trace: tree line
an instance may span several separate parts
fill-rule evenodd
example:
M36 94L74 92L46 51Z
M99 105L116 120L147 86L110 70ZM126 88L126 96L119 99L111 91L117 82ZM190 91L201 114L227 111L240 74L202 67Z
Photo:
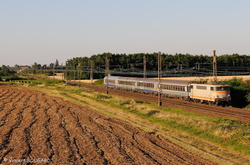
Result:
M123 72L127 72L127 76L132 72L138 72L143 70L143 61L144 55L146 58L146 67L148 72L156 72L158 69L158 53L145 53L127 54L123 54L103 53L101 54L93 55L90 57L77 57L70 59L66 61L66 65L59 65L58 59L56 62L49 65L42 65L35 62L32 66L25 70L26 73L30 73L35 74L40 73L44 73L51 76L56 72L62 72L65 74L65 78L70 79L90 79L90 72L91 64L94 71L93 74L93 78L103 78L105 75L105 62L107 57L109 60L109 66L110 70ZM169 54L161 53L162 63L162 71L169 71L176 72L182 69L186 69L185 71L183 70L179 76L199 76L198 74L205 76L210 76L212 72L213 67L213 57L206 55L198 55L184 54L178 53L173 55ZM233 54L231 55L223 55L217 56L217 62L218 68L217 70L225 75L229 75L233 72L250 72L250 56L246 55ZM173 74L168 76L174 76Z
M145 56L147 61L146 66L147 70L153 71L157 71L158 67L158 53L147 53L125 54L121 54L103 53L101 54L93 55L90 57L78 57L67 60L66 64L66 68L68 71L66 75L68 79L73 79L73 77L77 77L77 74L80 74L80 78L89 78L89 73L83 71L85 69L90 69L92 60L93 69L103 71L105 68L105 62L106 56L109 60L109 65L110 69L119 70L138 68L143 69L143 57ZM212 68L213 60L212 56L205 55L201 55L181 54L179 53L174 55L162 53L161 55L162 61L162 70L167 70L176 69L180 65L185 68L194 68L198 65L213 69ZM250 69L250 56L235 54L230 55L225 55L217 56L217 66L223 67L223 71L238 67L242 68ZM99 74L94 72L94 78L100 78L104 76L104 73ZM81 73L77 73L78 68Z

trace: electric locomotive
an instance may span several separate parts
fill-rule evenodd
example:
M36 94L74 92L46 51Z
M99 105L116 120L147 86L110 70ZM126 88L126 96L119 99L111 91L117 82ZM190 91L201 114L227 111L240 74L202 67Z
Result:
M214 84L197 84L193 83L195 84L190 84L190 90L189 92L190 100L197 102L204 102L212 104L221 105L230 105L231 103L230 88L228 85Z

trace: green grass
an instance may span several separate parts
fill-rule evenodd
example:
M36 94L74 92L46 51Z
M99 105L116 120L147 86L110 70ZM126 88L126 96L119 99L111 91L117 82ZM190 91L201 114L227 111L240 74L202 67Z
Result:
M96 81L95 80L94 85L103 85L104 84L104 80L102 79L100 79Z
M56 84L60 84L64 82L61 80L46 79L43 80L29 80L30 83L29 86L43 85L46 86L54 86Z

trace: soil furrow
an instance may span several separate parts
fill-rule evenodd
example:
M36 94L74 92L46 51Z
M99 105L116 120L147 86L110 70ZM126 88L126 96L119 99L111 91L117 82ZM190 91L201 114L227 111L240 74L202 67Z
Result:
M49 150L48 160L49 158L51 161L55 153L53 147L52 142L51 144L52 134L49 129L50 121L51 120L47 112L52 106L50 105L49 107L44 110L45 118L47 119L43 124L43 125L45 129L45 137L46 141L45 139L46 146Z
M12 136L13 133L15 129L17 129L20 125L23 119L23 114L22 116L23 111L29 107L29 106L22 108L17 115L16 119L14 120L16 121L11 127L9 131L5 134L4 134L3 138L2 143L0 146L0 150L6 149L8 146L11 140Z
M70 114L68 115L67 116L67 120L71 121L71 123L75 123L76 126L74 130L75 133L74 134L71 128L71 134L73 134L79 139L83 138L82 139L83 141L76 140L77 143L78 141L77 146L79 152L77 156L84 160L81 160L87 163L97 163L96 160L91 159L93 158L90 158L89 152L92 152L93 156L99 159L99 163L102 158L102 156L103 152L99 150L97 145L96 147L96 142L91 133L87 131L86 123L83 124L86 126L82 127L83 123L80 122L81 119L79 119L79 114L75 115L77 114L72 110L72 107L69 107L65 112L65 116L68 112ZM104 165L105 163L105 158L103 161ZM87 144L88 148L85 147ZM107 164L107 161L106 162Z
M96 125L95 127L99 128L98 132L100 133L95 135L95 136L100 139L106 139L106 141L100 140L100 146L105 152L106 157L108 158L112 157L112 162L110 162L116 164L123 163L130 163L134 162L134 159L130 157L131 156L127 154L124 148L122 148L122 140L124 140L124 138L120 138L114 131L113 133L113 127L107 122L104 121L106 120L102 118L104 117L98 117L94 120L91 120L92 123ZM117 153L115 155L111 154L113 153ZM115 124L114 127L116 127ZM123 136L125 135L124 133Z
M93 143L98 152L101 156L103 160L103 164L107 165L108 163L109 165L109 162L104 156L105 153L104 152L99 146L99 142L100 141L96 140L96 136L91 132L86 131L91 135L91 140Z
M4 154L3 154L0 159L0 163L1 165L3 161L6 162L7 158L6 157L9 153L13 151L13 149L11 148L7 150L6 150Z
M63 125L61 122L59 111L62 106L63 105L58 105L58 104L54 99L49 101L49 102L52 106L53 107L48 110L49 119L50 117L48 128L50 131L50 142L51 142L54 153L53 157L52 158L52 162L56 164L61 164L64 162L69 162L69 158L70 158L72 154L71 150L68 146L68 142L69 143L65 137L65 128L64 130Z
M125 122L103 114L85 106L79 105L54 96L50 96L42 92L34 91L29 89L11 86L7 87L0 86L0 152L0 164L4 164L13 158L17 160L19 159L24 161L30 159L32 160L43 159L47 160L41 164L124 164L122 165L138 164L214 164L172 143L160 136L148 133ZM22 164L37 164L27 161Z
M0 117L2 117L0 121L0 127L6 124L6 120L11 113L12 111L16 109L17 103L21 102L21 100L25 95L24 93L23 95L17 94L19 95L16 95L20 97L15 97L11 99L11 101L4 103L4 108L0 111L2 111L0 115Z
M63 115L59 113L59 117L60 121L59 127L63 129L64 135L65 136L63 136L67 144L68 149L69 147L70 153L70 154L68 158L68 162L73 162L77 160L77 158L75 156L74 148L72 146L70 138L70 135L69 130L68 132L66 128L67 122L66 124L64 117L63 119Z
M31 142L31 130L32 126L36 123L37 119L36 114L35 116L35 111L38 109L40 109L40 105L39 105L36 107L32 108L31 113L32 119L33 119L31 123L24 129L25 138L24 140L26 143L28 150L23 153L22 155L22 159L24 159L28 157L32 151Z
M144 148L142 149L148 152L146 153L152 153L149 155L153 158L157 159L161 159L165 161L171 162L173 164L177 164L177 162L183 164L189 164L188 161L179 156L179 152L176 152L175 148L177 147L171 143L170 143L167 141L163 142L165 143L164 149L161 145L163 144L154 136L156 135L145 134L141 132L139 132L133 136L133 138L141 148ZM182 154L188 154L188 152L183 151ZM149 139L150 140L146 142L148 143L143 143L145 142L145 139ZM155 141L155 143L152 143L152 139L156 140ZM168 155L168 159L163 158L167 155ZM179 146L178 149L179 150L180 150Z
M2 89L1 91L0 100L1 102L1 98L7 94L10 93L10 89Z
M6 124L6 120L8 117L12 112L13 111L17 108L14 106L15 107L7 111L0 121L0 127L1 127ZM2 112L3 114L5 113L3 112Z

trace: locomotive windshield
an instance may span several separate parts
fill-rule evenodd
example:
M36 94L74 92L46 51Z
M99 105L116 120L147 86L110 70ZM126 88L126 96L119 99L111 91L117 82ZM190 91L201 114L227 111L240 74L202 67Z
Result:
M223 86L221 87L216 87L216 91L229 91L230 89L230 87L228 86Z

